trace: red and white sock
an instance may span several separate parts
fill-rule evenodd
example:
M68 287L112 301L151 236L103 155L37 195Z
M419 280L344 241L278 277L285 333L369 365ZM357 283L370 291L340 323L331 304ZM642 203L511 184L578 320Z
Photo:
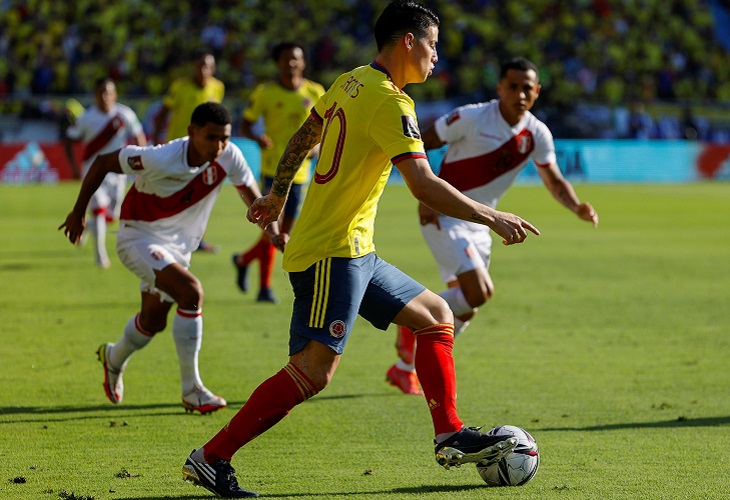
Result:
M198 364L198 354L201 348L203 328L202 310L185 310L178 308L174 317L172 327L172 333L175 343L178 356L182 389L182 393L186 394L192 390L196 385L203 388L203 384L200 378Z
M144 330L139 323L139 314L137 314L129 320L125 326L123 335L111 348L107 361L115 369L123 370L132 354L137 350L141 349L149 343L154 335Z

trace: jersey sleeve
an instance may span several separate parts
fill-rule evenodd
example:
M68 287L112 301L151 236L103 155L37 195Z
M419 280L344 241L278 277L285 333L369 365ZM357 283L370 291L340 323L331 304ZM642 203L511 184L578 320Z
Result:
M129 175L145 175L151 171L153 171L159 162L159 157L163 150L163 147L152 147L150 146L142 147L134 145L129 145L120 149L118 159L122 172Z
M374 115L370 125L370 134L373 139L391 160L395 164L407 158L426 158L424 147L417 121L415 110L412 103L406 95L395 95L390 98L384 99Z
M534 163L539 167L546 167L553 163L557 162L554 142L552 134L549 129L544 123L540 122L536 130L535 147L532 158Z
M227 147L231 148L231 167L228 173L228 177L233 185L237 187L246 186L250 186L256 183L256 180L245 158L239 148L235 145L229 142Z
M446 114L438 118L434 124L434 128L440 140L447 143L454 143L466 137L469 131L473 129L474 125L474 117L478 109L470 105L457 108Z
M249 98L248 105L243 112L243 118L250 122L256 122L262 113L262 104L263 100L261 97L264 92L265 86L264 84L259 84L252 93Z
M136 137L139 133L143 131L143 128L137 116L131 108L122 108L124 116L128 126L127 137L131 139Z

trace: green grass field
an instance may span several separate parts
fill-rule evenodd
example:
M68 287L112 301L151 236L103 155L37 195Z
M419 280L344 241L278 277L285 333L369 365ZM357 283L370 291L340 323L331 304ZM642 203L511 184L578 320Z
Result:
M532 432L541 449L541 468L534 480L521 488L486 488L472 466L445 471L434 462L431 421L423 398L402 395L384 382L384 372L395 359L394 329L382 333L362 320L353 334L333 383L320 395L295 409L283 422L245 447L232 460L242 486L272 498L427 499L518 498L561 499L608 498L730 498L730 311L730 183L684 185L576 185L579 194L598 209L602 225L596 231L558 205L541 186L518 186L508 193L500 208L516 212L537 225L544 233L514 247L495 246L491 270L498 292L455 345L461 417L470 425L516 424ZM138 309L137 279L121 266L109 241L113 267L105 272L94 267L91 247L73 248L56 229L74 202L79 184L0 188L0 498L15 499L211 499L210 493L182 481L180 469L190 449L201 445L231 418L256 386L286 363L291 293L283 271L274 274L281 305L260 305L236 289L230 257L258 236L230 186L225 187L212 216L207 238L223 247L219 255L194 255L192 269L205 285L205 336L200 367L206 385L229 400L229 408L209 416L187 415L180 404L177 357L169 329L133 358L125 375L125 400L118 408L107 402L101 384L104 377L94 351L101 342L118 340L125 323ZM441 288L436 267L418 230L414 201L403 186L390 186L382 199L376 239L380 255L437 291Z

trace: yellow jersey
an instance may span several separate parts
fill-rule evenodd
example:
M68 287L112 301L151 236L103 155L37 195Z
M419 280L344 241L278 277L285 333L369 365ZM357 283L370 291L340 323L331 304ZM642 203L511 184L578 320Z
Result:
M340 76L313 108L312 115L322 121L322 136L319 159L300 214L284 253L283 268L290 272L304 271L319 260L331 257L357 258L375 251L373 236L377 205L388 179L393 164L408 158L426 158L412 99L394 84L384 68L374 63L368 66L362 66Z
M193 111L199 105L209 101L222 102L225 89L224 83L215 78L211 78L202 88L189 77L182 77L173 81L163 99L163 104L170 109L169 122L167 128L166 141L188 136L187 131Z
M277 166L289 140L304 122L308 116L313 106L325 92L324 86L305 79L297 90L291 90L284 87L277 82L270 82L258 85L251 95L248 106L243 113L243 118L250 122L254 122L263 116L266 133L272 140L272 147L262 151L261 172L264 176L275 177ZM294 183L303 184L308 181L311 168L311 160L306 158L293 180Z

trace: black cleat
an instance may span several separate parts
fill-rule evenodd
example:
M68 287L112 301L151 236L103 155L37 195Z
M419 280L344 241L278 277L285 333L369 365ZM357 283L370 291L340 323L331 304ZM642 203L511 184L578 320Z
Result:
M248 265L239 265L237 259L239 254L233 254L232 259L233 264L237 269L237 275L236 282L239 288L242 292L246 292L248 289L248 282L247 277Z
M268 302L274 304L279 304L279 299L275 296L270 288L262 288L258 295L257 302Z
M229 461L219 459L213 465L193 459L191 453L182 469L183 479L205 488L214 494L226 498L251 498L260 496L257 493L241 489L238 485L234 470Z
M442 466L447 469L453 466L459 467L465 463L480 462L480 466L486 466L496 462L509 453L518 445L518 439L512 436L490 436L480 432L478 427L465 427L460 431L444 441L435 446L436 461Z

